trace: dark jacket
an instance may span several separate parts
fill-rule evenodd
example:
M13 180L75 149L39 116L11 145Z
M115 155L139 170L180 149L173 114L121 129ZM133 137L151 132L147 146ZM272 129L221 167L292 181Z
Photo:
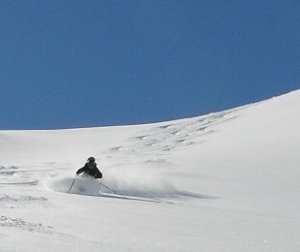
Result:
M96 164L92 166L90 166L87 162L84 167L80 168L76 173L76 175L79 175L80 173L84 173L88 175L97 179L98 178L102 178L102 174L97 167Z

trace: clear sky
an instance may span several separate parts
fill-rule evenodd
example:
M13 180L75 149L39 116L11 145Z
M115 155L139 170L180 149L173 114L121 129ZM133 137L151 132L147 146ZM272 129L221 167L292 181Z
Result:
M300 88L300 1L272 1L238 0L234 1L150 0L134 1L128 0L86 1L2 0L0 7L0 129L43 129L66 128L143 123L182 118L214 112L265 99Z

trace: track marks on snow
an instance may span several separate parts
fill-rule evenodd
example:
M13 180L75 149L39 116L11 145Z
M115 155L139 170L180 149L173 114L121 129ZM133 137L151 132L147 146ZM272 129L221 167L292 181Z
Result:
M0 186L20 186L18 187L25 186L36 186L40 184L39 178L48 174L51 170L48 165L44 164L40 164L42 165L22 166L7 166L1 165L0 168Z
M213 114L204 117L186 120L180 120L176 122L158 126L154 126L151 128L142 132L130 140L130 144L112 147L108 152L115 155L119 152L123 153L127 155L134 154L140 154L147 153L145 154L153 153L166 154L171 151L182 150L180 149L188 148L192 145L203 144L208 140L208 137L218 131L218 125L225 123L236 118L235 110Z
M25 206L32 204L36 204L40 206L42 204L43 204L49 200L45 197L37 197L29 195L12 196L7 194L3 194L1 195L0 196L0 207L9 208L13 209L14 208L22 208Z
M19 229L31 232L46 233L48 234L53 233L53 227L49 225L44 225L40 223L28 222L21 218L12 218L5 216L1 215L3 216L0 216L0 227L18 228Z
M16 174L18 167L14 166L10 166L6 167L4 166L0 166L0 176L12 176Z

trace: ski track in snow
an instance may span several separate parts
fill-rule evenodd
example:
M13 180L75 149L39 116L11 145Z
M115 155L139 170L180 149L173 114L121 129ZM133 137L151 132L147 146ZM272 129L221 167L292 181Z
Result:
M0 193L0 207L8 208L12 209L17 207L21 208L25 206L25 205L34 204L41 206L44 203L48 201L48 198L44 197L36 197L28 195L13 196L5 194L1 195Z
M7 186L11 185L11 186L15 185L16 186L35 186L37 185L41 182L39 181L41 177L45 177L49 174L51 173L52 169L53 169L51 164L40 164L42 165L22 166L5 166L1 165L0 168L0 187Z
M53 227L49 225L46 226L40 223L35 223L26 221L21 218L12 218L5 216L0 216L0 227L5 227L22 229L23 230L33 232L47 233L48 234L53 233Z
M158 153L159 155L166 154L170 151L188 147L191 145L205 143L207 136L216 132L218 125L234 119L237 117L234 110L226 112L218 113L200 118L196 118L192 120L184 120L170 124L155 127L140 133L140 135L132 137L131 144L132 145L118 146L113 147L104 154L108 155L111 154L116 155L116 152L126 153L126 155L142 155L146 156L153 153Z
M30 188L34 188L39 185L38 175L42 172L38 168L34 169L28 167L10 166L5 166L1 165L0 168L0 188L2 192L6 191L9 193L0 193L0 209L14 209L18 208L21 209L35 205L40 207L44 204L48 202L48 198L41 196L35 196L28 194L22 194L16 195L15 189L21 193L26 190ZM42 233L47 234L51 234L55 233L53 227L49 225L44 225L41 223L36 223L27 221L22 218L15 218L9 217L5 215L0 215L0 228L15 228L20 229L24 231ZM9 194L10 191L14 191L14 195Z

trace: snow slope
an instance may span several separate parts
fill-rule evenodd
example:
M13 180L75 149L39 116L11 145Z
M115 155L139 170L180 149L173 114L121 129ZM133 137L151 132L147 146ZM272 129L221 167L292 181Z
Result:
M199 117L145 125L46 131L0 131L0 251L40 251L154 251L217 251L281 251L300 251L300 188L299 184L300 174L300 89L285 95L247 106ZM77 169L81 167L89 156L95 156L104 176L101 183L116 190L118 195L111 196L108 190L97 181L78 176L69 194L68 192ZM99 195L99 190L106 194Z

